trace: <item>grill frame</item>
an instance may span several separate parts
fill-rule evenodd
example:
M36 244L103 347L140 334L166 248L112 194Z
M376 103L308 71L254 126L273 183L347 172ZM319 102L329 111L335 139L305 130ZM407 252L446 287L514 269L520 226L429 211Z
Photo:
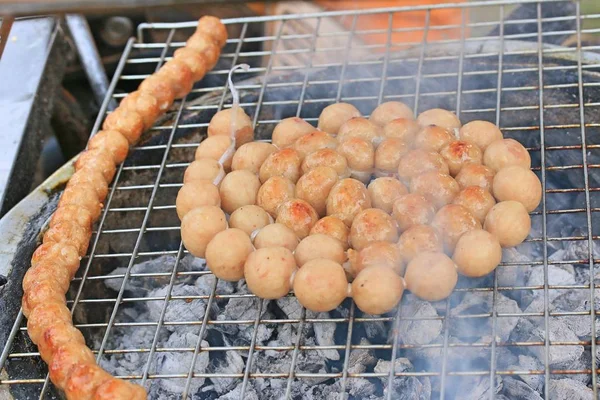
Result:
M580 23L584 18L600 18L600 16L581 16L580 2L576 1L576 14L571 17L577 22L576 36L577 46L572 51L577 62L579 96L576 103L547 106L544 102L544 90L557 88L562 85L544 85L544 54L565 53L565 49L542 45L545 34L554 34L542 31L542 24L554 19L541 18L541 1L522 1L499 1L337 12L311 14L229 19L223 23L242 25L240 37L228 40L235 48L235 52L226 52L221 57L230 58L234 66L244 54L243 45L249 41L273 42L273 49L259 52L261 57L268 57L268 65L251 70L265 76L257 102L242 107L254 107L253 124L270 124L277 121L259 119L269 76L283 69L273 65L281 40L308 39L312 44L305 50L310 54L315 52L318 28L311 34L283 35L284 23L280 24L276 34L249 39L245 37L250 23L277 22L350 16L353 20L350 30L338 34L348 37L345 49L350 50L354 36L364 34L387 34L389 40L383 45L365 45L370 51L381 47L386 51L382 61L366 60L364 64L383 63L383 72L377 103L390 98L384 96L387 66L390 61L391 30L361 32L355 28L359 16L378 13L388 14L391 27L393 14L420 10L425 12L425 20L422 43L413 52L419 66L417 76L405 77L416 81L413 108L418 111L422 65L431 58L424 56L432 43L427 40L428 29L460 29L460 39L437 41L432 45L458 45L459 66L457 72L447 73L457 75L456 106L457 115L495 110L495 122L502 127L501 102L504 89L502 81L506 39L524 39L504 36L505 25L516 22L504 21L507 6L526 3L537 4L538 18L528 22L537 23L537 67L539 86L539 104L533 107L539 110L539 126L513 127L503 130L539 130L541 147L528 149L540 152L542 163L538 170L542 176L543 194L541 211L531 213L542 217L542 237L527 240L543 244L544 260L526 263L544 268L544 284L537 286L499 286L496 272L493 287L456 289L457 292L478 291L492 293L493 309L487 314L451 315L450 302L446 301L445 314L434 318L443 322L444 342L416 347L442 349L443 363L439 372L424 372L350 373L348 367L350 352L357 349L390 350L392 361L397 357L399 349L408 349L416 346L401 344L397 334L391 343L363 345L351 343L354 324L380 321L394 324L395 329L403 318L401 305L394 316L374 317L355 317L355 305L351 303L348 318L307 318L304 309L299 319L260 319L267 301L258 300L257 317L249 320L210 321L208 311L201 320L183 324L199 327L199 338L195 347L177 351L192 352L194 360L187 373L180 376L162 376L149 373L154 354L172 349L157 348L159 332L162 326L175 323L164 322L164 316L170 300L205 299L208 310L217 298L254 298L246 294L221 295L216 293L216 281L209 296L170 296L177 278L184 275L206 275L208 271L178 272L179 264L185 252L181 243L176 251L139 252L142 236L149 231L178 230L180 227L148 227L150 213L158 209L174 209L174 205L155 206L156 193L160 188L181 186L161 183L161 176L167 168L185 168L187 163L168 163L171 149L196 147L198 143L175 143L175 134L179 128L206 128L207 124L178 125L181 115L187 109L185 99L178 104L174 125L154 127L154 131L169 130L168 141L163 145L137 146L136 151L164 150L161 164L142 167L158 170L154 184L120 187L119 180L124 171L140 170L139 166L120 166L113 182L106 206L92 240L90 254L82 262L83 275L75 279L76 295L68 303L74 310L77 305L97 301L115 303L110 317L104 324L78 324L80 328L107 328L100 347L94 350L99 361L103 355L129 352L150 353L141 375L123 377L145 382L149 379L185 379L185 399L193 378L242 378L242 398L250 378L287 378L286 398L290 396L294 379L333 378L340 380L341 392L345 393L348 380L357 377L387 377L388 398L391 398L393 378L403 376L427 376L440 378L441 398L445 397L448 376L488 376L492 383L496 376L515 375L544 375L545 394L548 398L550 378L556 375L583 374L591 375L594 394L597 398L597 367L595 357L591 357L590 368L579 370L552 370L546 361L543 369L524 371L497 370L496 365L497 348L503 346L543 346L547 361L551 346L584 345L594 356L598 340L553 343L546 334L545 341L520 343L503 343L492 340L488 343L449 343L449 325L454 318L491 318L494 338L498 319L527 315L497 312L496 296L501 290L542 290L544 294L544 312L529 315L544 318L545 331L549 332L549 318L563 316L590 316L591 337L596 338L595 290L599 284L579 285L550 285L548 281L548 241L579 240L588 242L588 259L568 260L551 264L588 264L592 277L596 262L593 253L594 240L600 239L592 233L592 213L600 210L591 206L590 193L600 189L589 187L589 172L599 166L587 164L587 150L600 148L600 145L587 145L586 127L600 127L600 123L586 123L584 113L586 107L595 107L600 103L585 103L583 72L588 65L583 59L596 58L582 53L596 48L581 46L581 35L595 30L583 30ZM471 40L465 36L465 27L497 26L498 22L435 27L430 25L431 12L438 9L460 8L463 22L469 8L499 6L499 70L495 72L500 90L496 90L497 109L461 110L461 96L470 93L462 88L464 60L471 56L464 51ZM165 61L169 49L184 44L172 41L176 30L195 27L195 22L185 23L143 24L138 27L138 41L131 39L127 44L92 132L97 133L112 98L119 99L126 94L114 95L118 82L143 78L144 76L122 75L134 48L162 48L160 58L135 58L135 63L157 63L157 69ZM545 165L545 152L564 149L569 146L545 147L545 130L568 127L544 125L544 111L554 107L579 107L580 126L568 126L581 129L581 145L582 159L582 165ZM127 298L124 294L128 278L141 276L130 272L138 257L158 256L167 254L174 255L176 260L170 273L140 274L147 277L168 277L167 295L162 298ZM547 171L581 168L584 178L584 187L576 190L585 193L585 208L566 210L546 210L546 195L563 189L546 189ZM109 278L105 276L88 276L93 259L116 256L129 258L127 269L123 275L110 275L111 279L124 278L117 297L98 300L81 298L85 283ZM224 350L249 351L243 374L192 373L199 352ZM323 374L294 372L299 351L327 349L344 351L344 371ZM253 325L254 333L249 346L201 346L208 325L216 323ZM113 326L156 326L156 334L150 348L117 350L106 349ZM447 358L450 348L490 347L490 371L448 371ZM333 346L302 346L302 328L305 324L329 323L348 324L346 343ZM548 237L546 231L547 215L585 211L587 219L587 235L578 237ZM136 301L164 301L159 322L137 323L114 322L122 304ZM550 312L549 291L563 289L589 290L591 311ZM257 326L267 324L298 324L298 333L294 345L275 348L256 344ZM275 350L293 352L289 374L252 373L252 364L256 351ZM128 233L138 234L132 253L112 254L95 253L102 234ZM110 208L115 190L136 190L152 189L147 207ZM144 217L140 227L134 228L103 230L108 212L144 212ZM36 352L18 353L10 352L17 333L25 333L20 311L0 359L0 367L6 360L39 356ZM324 103L345 100L364 100L342 98L343 85L353 80L343 77L350 60L346 57L342 62L336 98L317 99ZM47 376L41 379L0 379L2 385L42 384L41 399L49 388ZM169 34L165 43L144 43L143 39L148 30L167 30ZM224 107L228 88L226 86L195 89L194 94L201 94L221 90L223 94L217 107L205 106L215 111ZM301 113L308 82L308 71L301 86L297 115ZM228 70L221 69L210 72L216 75L226 75ZM498 268L504 268L524 263L504 263ZM314 68L310 60L306 69ZM490 398L494 398L494 391L490 389ZM521 51L531 54L531 49Z

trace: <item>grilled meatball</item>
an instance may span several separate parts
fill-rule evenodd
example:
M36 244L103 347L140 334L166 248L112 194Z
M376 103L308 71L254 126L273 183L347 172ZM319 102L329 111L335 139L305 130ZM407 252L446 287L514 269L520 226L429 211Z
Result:
M311 229L316 223L319 218L317 213L309 203L300 199L294 199L285 202L280 205L278 211L276 222L283 224L294 231L298 238L302 239L308 235Z
M218 17L211 16L207 16L200 17L196 30L198 32L202 32L210 36L220 47L224 46L227 40L228 36L227 30L225 26Z
M368 188L369 193L373 207L380 209L389 214L391 214L393 209L393 205L396 199L403 195L407 194L408 190L401 182L396 179L388 177L382 177L374 180L369 183Z
M23 279L22 285L24 292L31 292L30 288L35 284L44 281L52 281L62 293L66 293L69 287L72 276L69 270L61 265L52 263L51 261L41 261L34 267L28 269Z
M272 247L284 247L291 251L295 250L299 242L299 239L293 231L285 225L278 223L274 223L266 226L259 230L253 241L255 248L258 249Z
M92 352L83 344L73 343L69 343L63 345L56 350L52 358L51 362L48 366L49 376L51 380L58 388L63 389L65 388L68 377L75 366L83 364L95 364L95 359Z
M178 59L172 59L161 66L156 74L163 79L172 87L176 99L177 98L183 98L191 91L194 83L192 71L184 62Z
M218 112L212 117L208 127L208 136L225 136L229 137L234 136L236 149L246 143L254 141L254 133L251 120L241 107L235 107L235 116L234 113L234 108L224 109Z
M476 144L483 152L493 141L504 139L502 133L497 126L487 121L476 120L468 123L461 127L459 131L459 139Z
M312 132L304 135L299 138L293 143L292 148L296 150L302 159L303 159L309 154L321 149L335 149L337 145L337 140L325 132L316 130Z
M184 184L178 192L176 200L176 210L180 221L190 210L203 206L215 206L220 207L221 201L219 190L211 181L205 180L200 180L189 182Z
M248 235L240 229L234 228L229 228L216 234L208 244L206 248L205 256L207 265L216 277L223 280L234 282L244 278L244 264L249 254L253 252L254 248Z
M98 199L96 190L91 184L85 183L80 183L76 185L70 184L69 183L63 192L58 203L58 210L68 205L79 207L89 212L92 220L97 220L101 213L102 209L102 205ZM91 220L89 221L84 221L87 223L81 225L82 227L91 228ZM73 215L72 221L78 221L75 215Z
M483 160L484 164L496 172L505 167L510 166L519 166L527 169L531 168L531 158L527 150L517 141L513 139L504 139L500 140L497 140L489 144L484 153Z
M75 204L66 204L59 206L52 216L50 220L49 225L51 227L61 222L66 221L70 221L74 222L83 227L87 227L91 230L94 219L92 215L89 210L79 205Z
M262 208L273 217L277 218L278 207L283 203L294 198L295 192L295 187L294 183L285 177L277 176L272 176L264 182L257 192L256 204Z
M300 268L308 262L314 259L328 259L341 264L346 261L346 256L344 248L340 241L324 234L313 234L315 235L310 235L301 240L294 252L296 262L298 267Z
M369 120L378 125L383 127L384 126L393 120L400 118L413 119L413 113L412 109L405 104L401 102L395 101L388 101L390 102L385 102L376 107L370 115Z
M116 171L116 167L111 155L106 151L99 149L95 149L93 150L87 150L80 155L74 165L76 171L86 170L100 171L107 183L113 180Z
M39 246L32 255L31 263L31 267L34 267L42 261L49 262L60 265L70 271L73 276L78 269L80 264L80 257L76 247L71 244L62 242L64 243L46 243Z
M47 231L45 233L43 237L43 243L68 243L74 245L78 248L79 255L83 257L86 254L91 236L91 229L79 225L74 222L63 221L53 226Z
M376 148L383 139L383 131L381 127L365 118L361 117L355 117L350 119L340 126L337 137L340 142L344 141L351 138L359 138L372 143Z
M395 243L391 243L386 241L378 241L368 245L359 251L352 249L348 249L348 256L350 263L351 274L355 277L364 269L379 266L389 268L399 275L403 274L405 266L403 262L401 253Z
M394 176L397 174L400 161L403 156L409 152L409 147L403 140L396 138L387 138L378 146L375 152L375 157L374 161L375 173L378 176Z
M411 179L426 172L435 171L445 174L449 174L449 170L448 166L442 157L437 152L415 149L407 153L400 159L397 172L400 179L406 183L410 183Z
M233 171L226 175L221 184L219 190L221 198L221 206L226 213L230 214L240 207L248 205L256 204L257 194L261 185L257 176L251 172L246 170Z
M205 76L209 69L208 66L208 60L198 51L194 49L186 47L184 47L176 50L173 55L174 59L183 62L189 68L192 73L192 80L195 82L199 81Z
M302 159L299 153L295 150L291 148L286 148L277 151L269 155L262 165L259 172L260 182L265 183L270 178L276 176L284 177L295 183L297 182L301 174L300 168Z
M267 212L257 205L246 205L235 210L231 215L229 219L229 224L231 228L237 228L245 232L249 237L255 231L263 228L273 222L272 217Z
M136 111L129 109L119 107L105 118L102 129L107 130L114 130L119 132L127 139L130 144L134 144L138 141L144 130L144 118Z
M216 160L209 158L201 158L192 162L185 171L183 180L184 184L189 182L207 180L218 186L225 175L224 167Z
M377 315L386 313L392 311L401 300L404 290L404 280L389 268L382 266L373 266L360 272L352 283L352 297L358 308L365 313Z
M215 42L212 37L203 32L195 32L187 41L185 47L191 49L198 52L204 59L207 66L207 70L213 69L217 63L221 52L219 46Z
M327 106L323 109L319 117L318 124L318 129L333 135L337 135L340 128L345 122L352 118L361 116L360 112L353 105L346 103L338 103Z
M338 181L338 177L337 173L333 168L327 167L317 167L304 174L298 181L295 188L295 197L299 199L304 200L310 204L321 217L326 214L326 205L328 196L332 188Z
M327 200L326 207L327 215L334 216L343 221L347 226L351 226L352 222L357 214L363 210L371 207L371 201L369 193L364 184L357 180L351 178L347 178L339 181L331 190Z
M464 207L474 215L480 223L483 223L488 212L496 203L494 197L486 190L478 186L471 186L461 190L451 203L460 205Z
M234 148L231 147L232 141L228 136L223 136L219 135L217 136L207 137L198 146L195 153L195 159L198 160L203 158L207 158L222 162L223 167L226 172L231 169L232 159L233 154L229 155L229 151Z
M408 264L405 276L406 288L412 292L415 296L427 301L438 301L446 298L450 296L458 280L458 276L456 266L450 258L443 253L431 252L426 252L418 255Z
M152 127L157 118L161 115L161 111L159 107L159 102L154 96L146 92L138 90L127 95L120 103L119 108L123 108L130 111L137 112L142 117L144 125L144 129L148 129Z
M276 125L272 133L272 143L280 149L291 146L295 141L304 135L315 131L315 129L311 124L300 118L296 117L291 117L282 120Z
M497 267L501 260L502 256L502 249L498 240L495 236L484 230L478 229L467 232L461 236L457 243L455 251L453 256L453 260L456 264L459 272L466 276L473 277L482 277L493 271Z
M87 400L92 400L98 387L108 381L114 378L100 367L94 364L78 364L73 369L67 380L64 390L68 399Z
M349 245L349 229L344 222L340 219L336 217L332 216L325 216L318 221L311 229L309 235L322 234L329 236L336 239L341 242L344 249L348 249Z
M282 297L289 293L292 284L291 282L293 274L296 272L296 262L292 253L289 249L282 247L268 247L258 249L250 254L247 259L244 266L244 274L246 282L250 291L260 298L269 299L277 299Z
M28 290L24 292L22 303L23 312L26 317L30 315L36 308L45 306L47 304L55 302L63 304L66 302L65 293L54 280L47 279L35 282L28 283Z
M333 261L325 259L315 259L306 263L299 269L294 278L293 287L295 296L302 305L313 312L328 312L338 307L347 296L348 292L348 284L343 267L339 264Z
M113 130L101 130L94 135L88 142L88 149L92 150L95 149L101 149L106 151L112 155L113 162L116 164L120 164L126 159L129 149L129 142L120 132ZM148 97L152 97L148 95Z
M496 204L487 214L483 228L498 238L499 242L502 247L513 247L523 242L529 234L531 227L531 220L525 207L520 202L508 200L510 201L502 201Z
M529 212L534 211L538 206L542 198L542 186L540 181L536 174L529 169L526 169L519 166L509 166L499 170L494 177L492 190L495 198L499 201L514 200L522 203Z
M111 378L98 386L92 400L115 400L119 399L136 400L147 400L147 395L145 389L138 385L133 384L117 378Z
M138 89L139 91L147 93L155 97L158 102L158 107L161 112L166 112L174 102L175 94L173 89L168 82L164 81L161 77L155 74L144 79L141 83Z
M461 141L452 141L440 150L440 154L445 160L449 167L450 175L454 177L459 173L465 163L472 163L481 164L483 155L481 150L475 145L469 142Z
M457 116L453 112L441 109L432 109L425 111L418 115L417 120L419 124L423 126L436 125L449 130L455 129L459 129L461 127L461 123Z
M413 119L403 118L399 118L391 121L386 124L383 128L383 132L385 137L390 138L394 138L402 140L410 146L414 143L417 134L421 129L421 128L417 121Z
M345 157L333 149L325 148L312 152L305 157L301 165L302 174L304 174L313 169L319 167L329 167L333 168L341 179L349 177L350 173Z
M413 225L403 232L398 242L398 248L405 262L408 263L419 254L425 252L443 252L443 243L441 238L435 229L427 225L416 224L418 225Z
M249 142L239 147L233 156L232 163L232 170L247 170L258 175L260 168L268 156L278 149L270 143L260 142Z
M380 209L370 208L362 211L356 215L352 223L350 233L350 243L355 250L360 251L371 243L381 241L396 242L398 239L398 230L397 225L393 218Z
M363 182L368 182L372 174L375 161L375 150L371 142L360 138L349 138L339 144L336 150L346 158L350 171L352 177Z
M93 186L96 192L98 201L103 202L106 197L108 193L108 184L102 173L93 169L89 168L85 168L74 173L69 180L69 185L76 186L83 183L89 184Z
M217 233L228 228L226 217L224 213L219 207L213 206L204 206L192 210L185 215L181 222L181 236L183 243L188 251L193 255L197 257L204 258L207 245Z
M434 171L430 171L417 176L411 180L410 187L410 192L422 195L432 202L436 208L440 208L449 203L456 197L460 190L460 189L457 183L451 176Z
M69 309L65 306L65 301L61 300L62 301L49 301L29 311L29 315L25 314L27 318L27 332L33 343L38 343L42 340L44 331L52 325L57 323L58 321L71 322L72 318Z
M491 191L492 187L492 183L495 173L492 169L484 165L471 163L469 163L464 165L461 170L455 178L461 189L471 186L478 186L486 190Z
M466 232L476 229L481 229L481 224L473 215L469 210L462 206L454 204L450 204L441 208L437 213L432 222L432 226L440 233L445 249L449 254L453 254L458 239Z
M415 147L423 150L439 152L443 147L447 145L455 139L454 135L446 129L442 127L434 125L430 125L422 128L416 135L414 143Z
M435 208L433 204L424 197L418 194L411 193L400 197L393 204L392 216L396 221L401 232L405 231L414 225L427 225L432 221L435 214Z
M41 339L37 345L42 359L48 364L51 362L53 356L59 347L69 343L85 345L85 340L81 332L73 326L72 322L57 321L44 331Z

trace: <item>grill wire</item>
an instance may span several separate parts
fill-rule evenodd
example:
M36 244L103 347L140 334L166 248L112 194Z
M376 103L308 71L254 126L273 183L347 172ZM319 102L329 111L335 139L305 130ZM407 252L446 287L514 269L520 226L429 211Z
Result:
M148 354L139 374L121 377L144 383L156 379L176 380L185 386L183 399L194 394L188 391L194 378L234 378L242 382L241 399L251 379L285 379L286 397L291 397L293 383L298 380L315 378L337 380L344 394L350 380L356 378L387 378L387 396L391 399L393 379L405 376L436 378L441 398L449 398L448 388L454 380L472 376L487 377L490 384L489 398L496 397L493 388L496 376L543 375L546 399L551 377L590 375L595 399L597 392L595 283L574 285L551 285L548 279L548 244L554 242L586 242L588 257L549 263L587 266L593 278L596 260L593 255L594 241L600 238L592 231L592 215L600 209L592 206L591 198L600 188L590 186L589 175L600 166L588 162L588 157L600 144L588 144L585 131L600 127L600 120L587 121L585 112L600 105L584 98L584 90L598 83L585 83L583 71L600 72L600 64L583 63L582 52L600 48L582 45L582 35L597 33L600 29L581 29L582 21L599 19L600 15L581 15L580 2L575 2L575 14L563 17L541 18L541 3L532 2L537 8L537 18L505 21L510 6L522 2L514 1L492 2L299 15L232 19L223 21L237 29L239 36L230 38L223 52L219 66L209 74L217 84L197 89L172 110L171 123L153 127L151 134L165 134L166 140L158 144L142 143L118 170L91 243L90 249L72 286L68 303L76 318L103 306L107 311L96 319L77 324L86 337L95 332L99 340L92 348L99 361L107 356L133 353ZM303 108L322 107L336 101L375 104L391 100L405 101L419 112L426 108L421 104L437 97L452 98L455 110L462 120L487 119L499 125L508 138L520 132L539 135L539 145L527 149L539 155L540 164L533 168L541 177L543 188L542 206L531 217L541 225L541 235L527 239L530 245L542 247L543 259L503 262L494 275L491 286L457 287L453 296L468 292L488 293L492 300L492 309L484 312L452 315L451 299L446 301L439 316L428 317L443 323L443 342L424 345L404 343L397 334L389 342L359 344L353 334L357 326L384 322L397 330L400 322L412 319L422 321L428 318L404 316L402 304L393 315L377 317L361 315L349 300L347 316L336 318L308 318L304 309L298 319L261 319L268 302L247 294L220 294L215 280L209 295L185 296L172 295L173 288L180 281L191 276L208 275L209 271L180 271L180 263L187 252L181 244L174 248L161 248L162 235L179 235L179 226L161 224L161 215L175 215L175 195L181 183L164 178L169 171L177 170L180 176L192 159L197 142L188 142L178 134L187 130L205 130L209 123L183 123L186 113L204 111L211 114L227 105L227 72L232 65L266 59L262 66L254 66L250 72L264 77L259 84L240 84L239 89L258 90L258 100L242 104L257 126L270 130L285 115L274 117L265 111L284 104L296 107L296 114L315 124L318 114L307 115ZM98 130L111 98L120 99L127 93L114 90L120 87L135 87L146 75L126 74L129 67L139 65L159 68L183 42L173 41L178 31L194 27L193 23L140 24L137 41L132 38L125 48L93 132ZM565 342L551 341L548 334L540 341L516 342L495 340L499 320L520 317L543 317L546 333L553 317L588 317L592 336L587 340ZM403 350L441 350L442 362L437 370L394 372L349 372L348 365L352 352L363 349L387 353L388 360L395 360ZM514 371L497 368L498 348L543 346L546 361L541 369ZM392 43L392 33L419 32L423 39L409 45L417 46L417 75L388 77L388 68L394 61L393 52L407 45ZM233 350L247 355L243 374L196 373L193 368L201 352L223 352ZM39 355L28 341L24 319L20 312L0 361L0 365L39 360ZM498 311L496 299L499 293L511 291L543 291L545 308L540 312L516 313ZM316 350L340 351L344 369L325 373L295 372L299 353ZM568 370L553 370L548 361L551 347L582 345L592 356L587 368ZM254 327L249 345L203 345L208 327L221 324ZM490 320L492 329L489 340L472 343L450 342L450 326L460 320ZM524 264L544 269L544 283L533 286L501 286L498 281L498 270L516 268ZM330 346L303 345L303 326L330 323L345 327L345 339ZM256 317L242 320L212 320L210 311L223 299L244 299L255 304ZM589 311L550 311L549 292L556 290L584 290L589 292ZM162 348L157 345L160 331L171 324L194 328L199 336L194 348ZM551 215L586 214L585 234L577 236L551 236L547 234L547 221ZM151 345L144 348L111 348L109 338L116 327L130 330L133 336L140 327L151 327L156 330ZM186 373L166 375L153 373L151 365L156 355L164 352L191 353L194 358ZM279 325L292 324L298 328L293 344L277 347L261 345L256 341L259 325ZM544 56L570 53L576 61L570 68L577 71L578 82L545 82L546 73L560 67L544 65ZM169 302L201 300L207 304L202 319L183 322L164 321ZM40 398L46 397L50 386L47 375L10 376L4 372L0 377L3 388L27 387ZM456 370L448 363L449 352L466 352L488 348L489 368ZM498 33L483 39L498 40L500 52L468 54L465 49L471 38L467 37L467 29L490 29L498 26ZM278 85L297 88L297 98L281 100L269 98L270 76L291 71L302 71L305 79ZM292 358L288 373L255 372L253 361L267 351L289 352ZM121 321L124 305L152 301L163 303L158 321ZM130 297L126 287L132 279L161 279L167 285L164 297ZM583 188L546 188L546 175L574 169L582 174ZM585 194L585 207L565 209L548 209L546 199L549 195L564 196L574 193ZM163 272L134 273L131 268L139 262L167 255L174 256L175 262ZM581 143L546 145L547 132L563 129L580 130ZM424 23L422 28L392 28L393 15L422 10ZM388 15L388 29L363 31L357 28L359 18L368 13ZM460 9L462 24L431 25L431 13L444 8ZM355 82L374 82L380 86L376 95L344 97L344 86ZM503 87L503 75L520 73L537 73L538 84L534 86ZM581 151L582 164L562 165L548 162L548 152ZM578 94L569 104L547 104L544 91L568 89L577 90ZM503 95L518 91L538 92L538 104L516 105L503 101ZM311 81L308 71L317 67L337 67L340 71L339 80L324 82ZM542 47L544 37L559 34L575 35L577 45L572 48ZM576 109L578 119L560 124L544 124L544 117L558 109ZM350 20L350 29L332 33L320 33L321 23L326 16ZM496 87L471 89L463 86L464 76L484 75L496 78ZM454 79L455 86L443 92L421 92L423 79ZM496 97L496 107L463 109L464 97L473 95ZM412 93L396 95L386 94L386 85L393 79L415 82ZM537 112L537 120L526 126L510 126L504 116L522 112ZM349 67L381 65L381 77L347 77ZM307 88L319 84L337 85L336 97L308 98ZM465 63L478 58L495 59L498 69L480 71L465 71ZM559 20L576 20L576 29L568 32L542 31L543 24ZM425 74L424 69L426 62L452 60L457 70ZM498 14L495 22L467 23L467 16L480 8ZM537 24L537 33L505 35L506 25L517 24ZM515 68L506 59L523 54L537 56L537 65ZM537 42L536 50L507 50L505 40L532 40ZM122 279L116 296L97 294L99 285L110 279ZM248 38L248 31L262 23L274 24L274 34ZM429 48L436 45L457 46L454 56L429 55ZM211 93L221 93L216 105L197 105L192 99ZM112 249L105 243L127 237L133 246L127 251ZM357 44L356 40L368 35L386 36L384 44ZM319 55L337 51L344 55L339 61L318 64ZM352 59L351 53L371 50L382 57L376 60ZM99 263L126 266L125 273L107 275L114 268L101 270L94 266ZM287 33L287 28L303 22L314 29L304 33ZM456 38L432 40L428 34L435 30L451 32ZM150 33L165 33L166 41L159 43L143 42ZM166 190L173 192L171 204L160 204L157 194ZM304 65L284 65L279 58L292 56L305 61ZM318 45L323 37L336 40L336 48L323 48ZM137 51L155 49L161 53L156 57L139 57ZM129 162L136 156L146 162ZM266 45L260 50L253 49L256 44ZM114 224L121 219L126 226Z

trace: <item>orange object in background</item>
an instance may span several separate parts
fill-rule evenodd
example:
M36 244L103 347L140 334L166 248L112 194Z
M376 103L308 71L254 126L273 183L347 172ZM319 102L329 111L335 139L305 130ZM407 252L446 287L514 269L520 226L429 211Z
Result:
M461 25L463 21L468 21L468 13L466 9L459 8L449 8L447 9L435 9L430 12L427 36L427 42L433 42L446 39L457 39L461 37ZM325 11L360 10L382 8L420 6L430 4L457 3L463 2L467 0L408 0L386 1L358 0L323 0L313 2ZM417 44L423 40L427 10L403 11L393 13L391 22L393 29L401 29L404 31L392 33L391 42L395 44ZM357 18L355 30L361 31L389 29L390 23L389 12L373 14L361 15ZM357 34L355 38L367 44L385 44L388 39L387 33L378 33L374 34ZM269 6L262 3L254 3L249 6L258 14L269 14ZM350 30L353 23L353 16L336 17L346 29ZM469 35L468 28L464 27L465 38ZM452 27L440 28L448 25Z

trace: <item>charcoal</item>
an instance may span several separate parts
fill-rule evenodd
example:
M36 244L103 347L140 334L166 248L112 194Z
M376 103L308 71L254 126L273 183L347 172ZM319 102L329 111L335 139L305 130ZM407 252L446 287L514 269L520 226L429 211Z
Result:
M490 380L489 376L481 377L474 376L461 379L456 388L456 397L465 400L481 400L490 398L490 390L492 390L495 395L501 392L503 387L503 382L502 377L496 376L496 384L492 387L490 387Z
M136 264L131 269L131 273L139 274L144 273L162 273L170 271L174 267L177 257L170 255L163 256ZM126 287L126 290L134 296L139 297L146 295L152 289L163 287L167 281L160 279L145 277L129 277ZM123 280L122 278L117 278L113 279L108 279L104 280L105 286L117 292L120 290ZM125 274L127 267L118 267L112 271L109 275L120 275ZM182 261L179 266L184 266ZM189 262L184 264L190 266Z
M574 285L576 282L573 267L570 265L548 265L548 285ZM544 271L544 266L537 266L532 268L529 278L526 284L529 286L535 286L544 285L545 276ZM550 303L561 293L555 290L548 290L548 297ZM544 290L533 290L533 297L544 297Z
M394 373L400 373L414 370L413 363L407 358L399 357L394 362ZM377 373L382 373L389 374L391 366L391 361L383 360L379 359L373 371ZM387 386L388 377L386 376L380 378L385 386Z
M430 303L413 298L410 302L405 303L402 308L402 313L398 331L399 338L403 343L412 345L417 344L422 345L432 343L440 334L442 330L442 321L438 319L432 319L439 315ZM411 318L427 318L417 320Z
M135 334L132 335L132 330L124 328L113 328L112 333L109 337L106 348L109 349L121 350L130 349L150 348L155 335L156 327L136 327ZM138 352L127 352L120 354L105 354L101 360L100 365L113 375L123 375L140 374L148 359L148 353ZM93 347L100 348L99 342Z
M199 275L194 284L199 292L198 294L207 296L211 294L216 278L214 275L210 274ZM234 283L222 280L217 281L216 294L223 295L228 295L233 293L235 289L233 284Z
M351 377L347 379L346 386L346 392L355 398L362 399L374 394L377 389L374 383L364 378L357 378Z
M289 319L300 319L302 310L302 307L295 297L284 297L283 298L277 299L276 303ZM309 312L307 311L307 317Z
M533 389L524 382L518 380L510 377L505 377L503 380L503 386L504 394L508 396L510 399L519 400L542 400L540 394Z
M427 400L431 399L432 393L432 389L430 379L427 377L418 378L413 376L404 376L402 377L395 377L392 383L392 398L400 400ZM387 395L388 391L388 387L384 386L384 395Z
M181 299L175 300L170 299L168 303L164 317L164 322L183 322L200 321L203 319L205 310L205 300L199 299L194 299L190 301ZM197 296L198 292L195 286L184 284L178 284L173 286L170 296ZM148 309L149 317L151 321L158 321L164 306L164 300L159 301L147 301L146 305ZM148 293L148 297L165 297L168 293L168 286L152 290ZM166 329L172 330L185 328L193 331L197 330L197 327L189 326L185 327L173 325L165 325Z
M377 360L373 355L371 349L360 348L351 350L348 361L348 371L351 373L362 373L366 371L368 367L374 364ZM361 338L360 345L365 346L371 343L365 338Z
M537 371L544 370L544 367L541 361L534 357L527 355L518 355L518 364L513 364L506 369L511 370L516 370ZM530 387L539 392L541 392L543 388L544 384L544 375L530 374L525 375L518 375L518 377Z
M257 317L260 299L242 298L231 298L225 306L223 313L218 315L217 320L239 320L254 321ZM254 324L219 324L214 328L231 337L234 345L245 345L251 342L254 332ZM273 333L274 328L263 324L258 324L256 334L256 343L261 345L267 342ZM267 307L263 307L263 311L261 318L269 319L274 317L267 309Z
M219 360L209 365L208 369L215 374L240 374L244 372L245 362L238 352L234 351L226 351L224 360ZM215 390L218 394L222 394L230 390L238 383L239 379L237 378L211 378Z
M393 330L389 329L383 321L368 321L370 322L364 325L365 333L367 338L373 342L379 342L387 339L391 342L394 339L391 337L387 337L393 334Z
M572 379L567 378L565 379L551 379L549 383L549 400L594 400L594 395L592 389L591 389L582 383Z
M333 322L317 322L312 324L315 334L317 344L321 346L331 346L335 345L334 337L336 328L336 324ZM331 349L320 349L317 350L320 355L330 360L340 360L340 354L337 350ZM319 313L318 318L326 319L330 318L329 313Z
M242 398L241 394L242 390L242 383L239 383L234 389L227 393L217 398L220 400L236 400ZM254 389L249 385L246 388L243 399L248 400L257 400L260 398Z

